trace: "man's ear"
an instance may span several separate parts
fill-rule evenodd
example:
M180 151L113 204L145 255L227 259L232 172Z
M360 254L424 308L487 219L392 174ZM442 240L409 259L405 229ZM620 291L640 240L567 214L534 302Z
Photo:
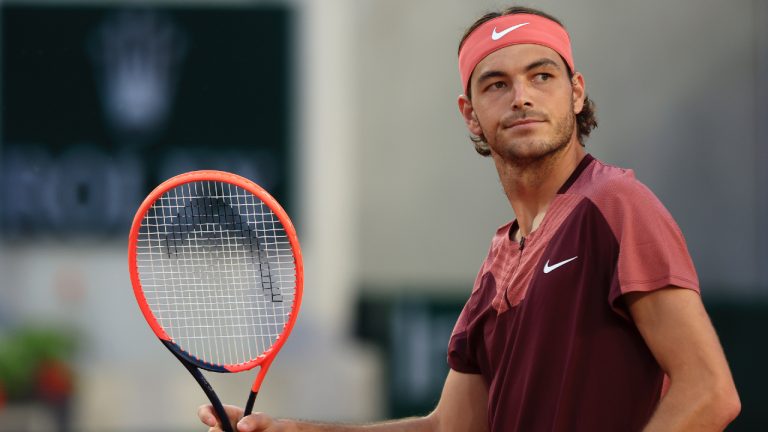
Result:
M575 72L572 78L573 110L574 114L579 114L582 110L584 106L584 102L586 97L585 82L582 74L578 72Z
M481 136L483 131L477 118L471 101L466 95L463 94L458 97L458 107L468 129L473 136Z

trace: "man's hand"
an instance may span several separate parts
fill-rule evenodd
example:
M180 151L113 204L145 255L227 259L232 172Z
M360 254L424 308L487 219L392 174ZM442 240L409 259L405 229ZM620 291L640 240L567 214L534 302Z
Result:
M261 413L255 413L243 418L243 409L230 405L224 405L225 410L229 418L230 423L236 426L237 432L281 432L285 430L282 424L265 414ZM202 423L210 427L209 432L222 432L221 424L216 416L211 404L198 407L198 416Z

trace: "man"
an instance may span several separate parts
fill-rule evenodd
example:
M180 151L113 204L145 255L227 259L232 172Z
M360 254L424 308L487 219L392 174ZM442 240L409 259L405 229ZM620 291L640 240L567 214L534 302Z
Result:
M569 36L557 19L534 9L517 7L482 17L466 32L459 49L459 63L464 93L457 103L479 153L491 156L516 219L498 230L450 340L448 352L449 373L437 408L427 416L368 426L323 425L273 419L263 414L250 415L238 424L239 431L347 430L402 431L720 431L739 413L740 403L725 357L700 299L697 276L678 226L654 195L634 178L632 171L606 165L585 153L583 141L596 125L592 104L586 95L583 75L575 70ZM200 407L199 418L210 427L216 424L210 406ZM228 407L235 420L243 411Z

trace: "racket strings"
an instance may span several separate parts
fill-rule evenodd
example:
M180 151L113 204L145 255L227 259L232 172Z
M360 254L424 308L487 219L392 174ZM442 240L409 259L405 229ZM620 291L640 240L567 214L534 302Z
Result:
M178 345L193 356L210 363L220 365L240 364L256 358L272 346L287 323L294 303L296 280L295 260L284 228L268 205L246 190L228 183L201 181L182 185L168 191L159 198L145 215L139 234L136 251L139 275L147 303L160 324Z

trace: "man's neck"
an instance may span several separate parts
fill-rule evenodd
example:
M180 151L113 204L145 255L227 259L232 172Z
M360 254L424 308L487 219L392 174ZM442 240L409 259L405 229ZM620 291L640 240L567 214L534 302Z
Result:
M586 154L582 145L575 138L562 150L538 161L522 166L502 159L494 154L494 159L503 188L518 221L518 231L515 238L525 237L539 226L551 202L555 197L559 188L564 184Z

